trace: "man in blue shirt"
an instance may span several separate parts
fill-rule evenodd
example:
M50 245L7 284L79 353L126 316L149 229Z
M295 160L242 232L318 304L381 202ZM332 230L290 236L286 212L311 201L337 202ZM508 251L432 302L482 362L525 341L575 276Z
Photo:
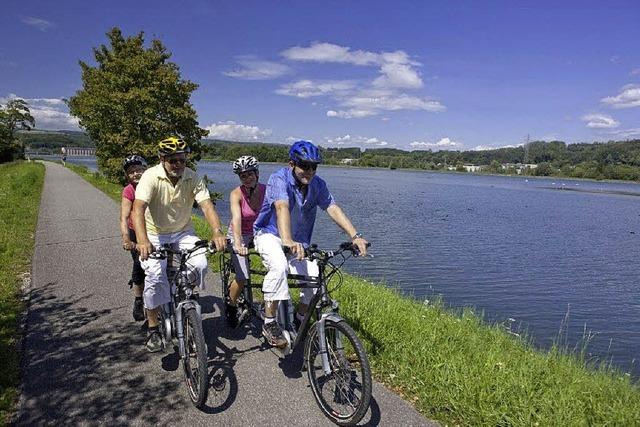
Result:
M304 259L304 247L310 244L318 206L325 210L331 219L350 237L362 256L366 255L367 242L355 228L331 195L324 180L316 175L316 170L321 158L318 148L308 141L297 141L291 147L289 153L289 165L272 174L268 182L263 204L260 212L254 224L254 243L268 271L264 279L262 288L265 301L265 320L262 333L270 344L277 347L285 347L287 342L276 319L279 301L290 299L287 277L288 272L310 276L318 276L318 267L316 263ZM302 289L297 317L303 316L313 295L313 289ZM291 254L288 259L283 251L283 247L289 248Z

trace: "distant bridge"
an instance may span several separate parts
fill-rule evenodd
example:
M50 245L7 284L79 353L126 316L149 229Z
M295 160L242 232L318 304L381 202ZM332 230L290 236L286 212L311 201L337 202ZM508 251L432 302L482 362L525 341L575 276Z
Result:
M96 151L96 147L61 147L61 153L70 156L95 156Z

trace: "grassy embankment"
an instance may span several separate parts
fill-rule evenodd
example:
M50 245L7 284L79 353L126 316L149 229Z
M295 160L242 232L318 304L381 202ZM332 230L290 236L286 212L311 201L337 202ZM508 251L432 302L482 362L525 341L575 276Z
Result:
M14 409L20 377L20 358L18 344L18 322L20 314L24 308L20 296L21 285L29 272L33 252L35 232L44 177L44 165L36 163L17 162L0 165L0 238L0 425L6 425Z
M446 424L478 426L513 425L531 426L560 425L564 426L583 425L640 425L640 389L626 374L590 364L583 355L557 348L544 352L534 349L527 340L511 335L501 325L488 325L470 309L459 312L444 308L440 303L425 304L403 297L395 291L356 277L345 275L345 284L334 294L341 304L341 311L365 342L375 378L401 394L426 416ZM112 186L106 192L119 201L119 186L102 182L100 188ZM196 218L198 233L206 233L206 226ZM85 170L82 174L92 182L100 179Z

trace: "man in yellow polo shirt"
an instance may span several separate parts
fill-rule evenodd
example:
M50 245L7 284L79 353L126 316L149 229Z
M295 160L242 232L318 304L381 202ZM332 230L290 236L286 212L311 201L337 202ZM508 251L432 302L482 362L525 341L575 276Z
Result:
M164 244L178 244L181 249L191 248L199 239L194 233L191 221L192 206L195 200L201 208L205 218L213 232L211 239L217 250L223 250L226 244L225 237L222 232L219 218L211 199L205 181L192 170L186 167L186 156L189 151L186 143L181 139L173 137L163 140L158 144L160 164L146 170L138 184L133 205L133 223L138 242L137 247L140 254L141 265L146 273L143 298L148 320L148 334L146 346L150 352L160 351L163 347L158 325L158 307L170 301L170 291L166 274L166 260L160 260L148 257L154 248ZM201 288L204 288L204 280L207 270L207 260L204 253L193 257L188 261L198 273Z

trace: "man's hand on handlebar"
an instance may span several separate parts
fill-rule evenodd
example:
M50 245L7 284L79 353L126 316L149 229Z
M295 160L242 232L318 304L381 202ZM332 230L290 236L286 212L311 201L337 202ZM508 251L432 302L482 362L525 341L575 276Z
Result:
M352 243L358 248L358 252L359 252L358 256L366 256L367 254L367 248L369 244L365 238L361 237L356 237L358 238L353 239Z
M149 258L149 254L154 251L154 247L153 246L149 240L146 241L137 243L136 248L140 254L140 258L143 262Z
M216 251L221 252L225 250L227 244L225 235L220 234L216 234L212 236L211 240L212 246L214 246Z
M128 239L123 242L123 249L126 251L131 251L136 249L136 244L130 240Z
M288 247L291 254L295 255L298 260L302 260L303 259L305 254L304 251L303 245L301 243L293 241L294 240L282 240L282 246Z

